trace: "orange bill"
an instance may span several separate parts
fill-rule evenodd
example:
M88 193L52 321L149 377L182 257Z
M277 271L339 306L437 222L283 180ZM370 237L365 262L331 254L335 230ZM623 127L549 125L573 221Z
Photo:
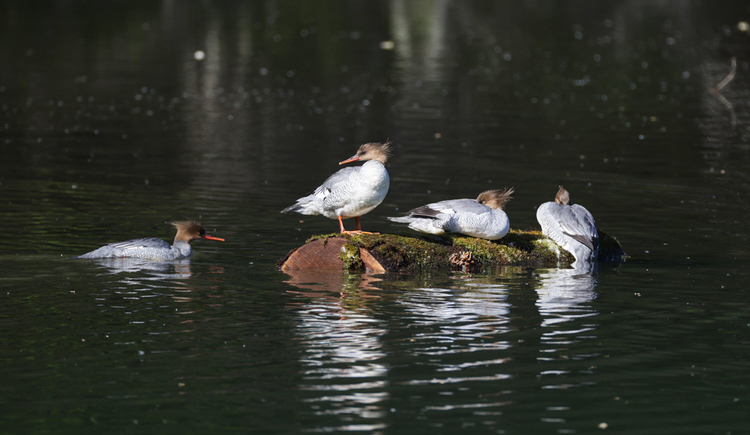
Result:
M357 161L360 159L359 155L355 155L351 157L350 158L343 161L339 162L339 165L341 165L352 162Z

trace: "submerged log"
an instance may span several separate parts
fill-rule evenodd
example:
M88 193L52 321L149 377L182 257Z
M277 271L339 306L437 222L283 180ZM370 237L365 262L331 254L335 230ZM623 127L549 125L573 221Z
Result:
M449 270L476 271L497 266L512 265L534 267L568 267L574 260L571 254L563 250L539 231L522 231L512 230L502 239L494 241L461 236L402 236L387 234L337 235L313 236L304 245L289 252L277 265L281 271L347 269L374 272L413 272L423 270ZM625 254L617 240L600 231L600 261L615 262L624 261Z

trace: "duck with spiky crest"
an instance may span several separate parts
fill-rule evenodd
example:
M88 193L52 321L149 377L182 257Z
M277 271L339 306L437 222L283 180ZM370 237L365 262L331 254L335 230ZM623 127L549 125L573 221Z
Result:
M420 232L432 234L454 233L467 235L488 240L499 240L509 232L509 220L503 208L510 199L514 190L511 188L503 190L490 190L480 193L477 199L460 199L446 200L421 206L410 211L408 215L401 217L388 217L390 221L401 223L408 223L410 228Z
M297 199L296 203L284 209L280 213L299 213L305 215L322 215L331 219L338 219L341 234L362 234L360 217L376 208L384 199L389 189L389 177L385 164L390 154L390 142L385 143L368 143L361 145L355 155L339 163L339 165L357 161L366 162L361 166L343 168L332 175L310 195ZM342 220L353 217L356 221L356 231L346 231Z
M172 245L161 239L151 237L136 239L108 244L100 248L75 258L134 258L158 261L171 261L187 257L193 252L189 241L203 239L219 241L225 241L223 239L208 235L205 230L199 223L192 221L170 222L178 230Z

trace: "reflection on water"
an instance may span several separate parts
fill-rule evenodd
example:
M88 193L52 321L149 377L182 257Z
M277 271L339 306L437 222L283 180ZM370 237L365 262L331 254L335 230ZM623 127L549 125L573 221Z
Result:
M139 279L151 280L166 279L172 278L179 279L187 279L192 275L189 258L166 262L159 262L150 260L134 258L103 258L101 259L88 260L106 270L104 273L118 274L121 273L128 273L147 272L147 276L143 276Z
M439 325L438 329L432 334L419 335L419 339L429 343L435 340L439 343L452 343L480 337L485 333L499 333L508 331L510 305L507 301L508 290L506 285L492 283L487 280L478 280L456 281L446 288L421 288L416 292L411 292L400 302L416 323L423 325ZM450 351L448 346L429 349ZM494 343L499 348L504 348L506 344Z
M746 414L747 297L746 293L748 157L748 37L735 26L747 12L747 2L505 2L428 0L416 2L137 2L116 9L82 2L11 2L0 5L0 82L2 226L13 236L0 239L3 264L0 348L5 377L0 418L11 433L86 432L86 425L101 423L116 432L133 432L135 425L148 432L185 432L175 422L205 422L205 432L237 432L266 423L258 432L358 430L421 433L591 433L600 417L618 432L686 433L698 427L685 409L711 409L705 432L742 432ZM484 190L484 186L513 185L519 193L508 210L514 228L537 228L534 211L552 185L578 187L604 230L618 237L635 258L620 274L579 275L573 270L513 271L491 277L292 276L281 280L272 263L311 234L331 230L326 220L306 219L292 226L277 219L302 180L328 176L344 148L385 137L396 143L390 196L370 217L382 232L399 230L383 217L407 207ZM229 241L220 247L203 245L191 263L51 262L118 235L128 235L177 217L209 219ZM727 76L732 55L737 57L737 75L720 93L737 109L734 115L708 90ZM640 286L650 298L634 300L631 289ZM392 50L380 49L382 41L393 41Z
M596 274L599 266L598 261L587 261L583 258L575 261L570 266L579 274Z
M591 306L598 294L594 291L597 284L596 275L573 269L539 269L536 306L542 318L540 342L537 359L538 367L536 376L541 382L541 390L553 393L597 385L591 376L593 366L586 362L594 356L600 356L599 352L591 352L585 342L587 338L594 338L597 325L592 318L600 313ZM572 410L567 406L554 405L544 408L541 419L543 423L555 425L561 430L565 430L567 425L566 415Z
M598 313L589 305L598 295L593 291L597 284L596 275L589 273L584 273L576 269L543 269L538 271L539 286L536 290L538 296L537 305L540 313L544 319L542 326L547 327L559 326L558 323L567 322L579 318L593 316Z
M468 384L498 381L509 378L510 374L499 369L509 358L495 353L510 348L509 342L497 336L509 331L508 285L494 283L492 279L453 279L447 288L429 287L406 290L397 294L384 288L393 283L364 275L358 280L339 272L332 274L313 273L294 277L289 282L301 288L315 292L295 292L299 297L296 311L299 317L298 330L305 348L300 360L304 367L304 379L300 387L313 415L328 417L321 431L354 429L375 430L387 427L386 417L393 412L394 397L390 393L395 379L397 389L461 389ZM376 308L384 304L400 314L398 318L389 322L375 318ZM420 413L436 412L449 405L422 403ZM473 407L483 412L500 405L475 402ZM399 373L395 377L390 373L394 363L401 373L405 369L411 373L404 379ZM472 352L471 362L455 356ZM398 344L384 347L384 340L393 342L395 335ZM406 366L402 365L404 358L412 361Z
M320 272L296 272L288 282L306 291L295 293L301 297L311 298L297 306L299 321L296 328L301 338L304 349L300 362L303 367L303 380L299 387L304 393L304 402L308 403L312 414L323 417L335 417L343 422L353 422L343 425L324 426L321 430L375 430L384 428L383 423L369 423L374 419L381 419L388 413L383 402L389 397L385 390L388 367L381 361L385 356L380 340L387 330L385 322L374 319L367 305L369 299L364 292L377 289L371 285L379 279L366 275L359 277L339 271L334 273Z
M191 301L195 298L184 293L192 293L189 284L185 281L193 275L189 258L167 262L162 262L133 258L104 258L87 260L100 267L103 271L98 275L105 278L108 274L116 279L116 287L111 289L103 289L97 300L108 301L114 296L122 295L125 299L144 300L159 298L166 296L177 302Z
M86 262L97 266L98 273L92 273L101 287L98 291L93 294L98 306L107 307L126 308L128 312L159 308L164 309L169 307L178 316L191 315L204 310L200 302L205 296L198 291L193 280L200 275L208 276L225 273L222 266L213 266L200 273L195 272L191 264L191 257L167 262L159 262L134 258L104 258L96 259L74 260L85 267ZM218 296L212 296L216 305Z
M296 329L303 348L299 361L303 367L303 379L299 386L310 413L323 418L319 431L384 429L403 415L425 417L441 415L440 420L467 414L487 421L488 426L499 425L508 407L519 406L530 391L563 389L593 384L587 379L572 381L569 377L590 353L577 349L595 329L592 319L599 312L591 306L596 298L597 276L570 269L541 270L529 287L526 272L517 268L510 268L492 278L451 276L427 286L397 290L401 285L394 277L315 272L294 276L287 282L305 291L296 291L294 307L299 319ZM542 421L553 422L564 413L552 406L553 412L543 411ZM545 381L527 390L519 387L527 376ZM393 314L388 320L380 319L377 313L385 311ZM540 327L530 326L538 316ZM541 348L526 345L540 341ZM535 306L536 315L527 310Z
M290 278L284 282L304 290L312 290L318 292L339 292L342 296L346 293L358 290L376 290L377 288L373 284L382 280L375 275L371 274L364 274L348 273L336 270L290 270L285 272ZM308 296L319 296L323 293L310 293L306 292L301 294Z

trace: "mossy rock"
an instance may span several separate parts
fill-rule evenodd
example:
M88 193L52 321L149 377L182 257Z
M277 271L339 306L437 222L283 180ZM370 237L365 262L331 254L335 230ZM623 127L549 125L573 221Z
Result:
M426 235L406 236L387 234L372 234L350 235L333 234L311 237L304 246L291 251L277 265L282 270L296 270L314 268L340 268L352 270L363 270L397 272L407 272L453 270L474 271L487 270L498 266L513 265L531 267L568 267L575 259L539 231L527 231L511 230L503 239L492 241L463 236L448 235L439 237ZM622 261L624 254L617 240L600 231L600 259L608 261Z

